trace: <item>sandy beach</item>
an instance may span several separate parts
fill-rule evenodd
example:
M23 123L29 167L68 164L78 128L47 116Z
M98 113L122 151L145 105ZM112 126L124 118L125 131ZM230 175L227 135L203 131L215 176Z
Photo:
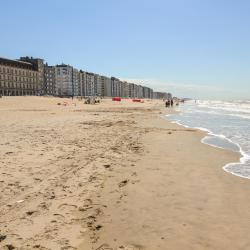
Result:
M235 153L205 145L200 142L205 134L201 131L185 128L167 121L163 115L173 111L164 109L162 101L147 100L143 103L133 103L129 100L114 102L107 99L96 105L86 105L77 100L47 97L5 97L0 100L0 249L16 249L27 250L31 249L52 250L62 249L97 250L111 249L136 250L140 249L185 250L211 249L244 250L250 249L250 239L249 180L237 177L225 172L222 168L226 163L238 161L240 156Z

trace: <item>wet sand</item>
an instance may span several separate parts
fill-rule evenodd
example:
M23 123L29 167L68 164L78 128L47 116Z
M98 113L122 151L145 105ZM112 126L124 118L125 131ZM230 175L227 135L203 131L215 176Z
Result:
M239 155L228 151L214 148L200 143L204 133L173 124L159 117L166 112L161 101L145 101L145 103L133 103L128 100L120 103L107 100L98 105L86 105L76 100L40 97L7 97L0 99L0 249L10 249L11 245L17 249L172 249L250 249L250 241L248 236L250 231L249 188L249 180L239 178L223 171L222 166L226 163L239 160ZM69 102L67 106L56 105L65 101Z

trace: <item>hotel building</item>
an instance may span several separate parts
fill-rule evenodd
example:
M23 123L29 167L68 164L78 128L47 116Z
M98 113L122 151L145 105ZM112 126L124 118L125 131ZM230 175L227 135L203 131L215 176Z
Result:
M29 62L18 60L13 60L4 58L0 58L0 95L6 96L17 95L15 96L28 95L40 95L41 87L39 83L39 75L37 62Z

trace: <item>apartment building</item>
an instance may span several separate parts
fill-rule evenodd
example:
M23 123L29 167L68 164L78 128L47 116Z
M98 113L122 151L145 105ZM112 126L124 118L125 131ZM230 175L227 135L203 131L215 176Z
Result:
M153 99L171 99L172 97L171 93L170 96L168 93L164 92L153 92Z
M48 64L45 64L44 69L44 84L43 91L45 95L50 95L55 96L56 94L56 81L55 77L56 67L54 66L48 66Z
M144 98L143 93L143 86L139 85L138 86L138 92L137 97L140 98Z
M94 74L94 94L97 96L103 96L103 88L102 83L101 76L97 74Z
M73 67L69 65L62 64L60 65L56 65L55 74L55 91L57 96L74 96L73 77Z
M0 95L6 96L13 95L18 95L16 96L25 95L38 95L39 93L38 75L39 73L37 69L39 67L34 63L32 63L19 60L13 60L4 58L0 58Z
M129 82L128 84L125 80L124 82L121 82L121 97L123 97L128 98L129 96Z
M144 86L143 89L143 97L148 99L152 99L153 95L153 90L150 88Z
M149 95L149 88L147 87L143 87L143 98L150 98Z
M118 78L112 77L111 78L111 96L115 97L116 96L120 97L121 95L121 88L122 90L121 82Z
M134 98L135 97L134 94L134 88L135 84L131 83L129 83L129 96L127 97Z
M150 89L149 92L150 92L149 97L151 99L153 99L153 89Z
M44 60L39 58L35 58L26 56L27 57L20 57L20 61L26 62L30 63L34 65L35 69L38 73L37 90L37 94L39 95L43 95L44 93Z
M134 92L135 98L138 98L139 96L139 86L135 84L134 87Z
M102 96L110 97L112 96L111 91L111 78L109 78L105 76L101 76L102 90Z
M85 92L85 96L95 96L95 74L88 72L86 72L86 77Z
M86 94L85 95L86 85L86 72L81 70L79 72L79 95L81 96L85 96Z
M72 78L73 94L75 96L80 96L80 73L77 69L73 68L72 71Z

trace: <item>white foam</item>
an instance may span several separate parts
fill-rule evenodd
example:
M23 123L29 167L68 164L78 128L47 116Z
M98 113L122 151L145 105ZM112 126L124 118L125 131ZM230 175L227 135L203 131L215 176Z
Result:
M249 101L242 101L238 100L240 101L225 102L227 101L198 101L197 104L199 107L212 109L219 110L228 111L230 112L241 113L246 116L248 120L249 119L248 117L250 114L250 108Z
M202 143L207 145L225 150L225 148L219 146L205 141L206 139L212 136L221 138L237 146L239 150L238 152L241 154L241 158L240 158L239 162L233 163L229 163L224 166L223 165L223 170L236 176L244 178L250 179L250 176L245 176L240 174L234 173L235 172L229 170L228 168L234 165L242 165L247 163L250 159L250 155L243 151L242 147L237 143L226 137L225 135L221 134L216 134L214 133L210 130L206 128L202 127L191 127L184 124L179 120L175 120L177 121L171 121L171 123L177 124L186 128L191 128L200 130L207 133L207 135L201 139L201 141ZM166 116L168 117L172 116L170 115Z

